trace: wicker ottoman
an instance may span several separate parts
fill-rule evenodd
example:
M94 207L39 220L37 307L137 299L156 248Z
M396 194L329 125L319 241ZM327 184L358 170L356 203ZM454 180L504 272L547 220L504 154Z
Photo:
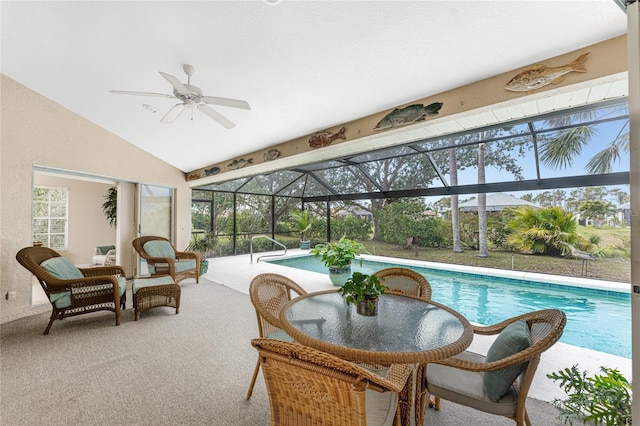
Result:
M179 313L181 289L169 275L152 278L137 278L133 280L132 290L133 296L133 304L135 312L135 321L137 321L141 313L150 309L163 306L174 307L177 315Z

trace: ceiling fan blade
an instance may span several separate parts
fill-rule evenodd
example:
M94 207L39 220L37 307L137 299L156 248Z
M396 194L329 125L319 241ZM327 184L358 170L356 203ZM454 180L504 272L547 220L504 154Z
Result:
M224 127L228 129L235 127L235 124L219 113L208 106L204 104L198 105L198 109L220 124Z
M165 115L161 120L162 123L170 123L174 121L182 112L185 108L184 102L173 106Z
M110 90L110 93L117 94L131 95L144 96L152 96L159 97L172 98L176 98L172 95L157 93L146 92L126 91Z
M231 107L244 109L249 110L251 109L249 103L245 101L241 100L227 98L207 96L202 96L201 101L208 104L212 104Z
M177 92L183 95L185 95L189 94L189 90L184 86L184 84L179 81L175 76L161 72L159 72L174 88Z

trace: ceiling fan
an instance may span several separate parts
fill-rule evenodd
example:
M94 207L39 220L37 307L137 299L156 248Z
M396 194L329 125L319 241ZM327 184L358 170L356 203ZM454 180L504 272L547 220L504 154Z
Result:
M175 76L161 72L159 72L173 87L173 95L166 94L146 92L125 91L111 90L110 93L119 94L162 97L167 98L175 98L181 101L170 109L161 120L162 123L171 123L187 108L193 110L194 106L227 129L233 128L235 124L212 108L208 104L218 105L223 106L250 110L250 106L247 101L219 97L207 96L203 95L201 89L190 84L191 78L195 73L195 69L192 65L184 64L183 69L189 78L186 84L181 83Z

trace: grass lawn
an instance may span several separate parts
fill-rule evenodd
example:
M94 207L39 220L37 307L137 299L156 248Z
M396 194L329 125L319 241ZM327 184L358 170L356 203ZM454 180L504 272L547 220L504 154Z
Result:
M488 258L481 258L477 256L478 251L466 251L462 253L454 253L449 249L437 249L421 247L413 249L403 249L399 245L370 241L363 241L368 253L376 255L445 263L510 270L544 273L557 275L581 277L582 260L535 255L527 255L511 252L491 250ZM630 283L630 258L598 258L594 261L588 261L586 278Z

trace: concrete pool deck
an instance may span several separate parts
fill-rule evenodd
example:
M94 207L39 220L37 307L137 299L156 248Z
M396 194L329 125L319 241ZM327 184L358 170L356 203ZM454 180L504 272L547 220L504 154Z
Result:
M632 377L632 360L559 342L543 354L529 396L544 401L551 401L555 398L564 398L564 393L556 383L547 378L546 374L577 364L580 370L587 370L590 376L599 372L601 366L618 369L630 382ZM269 272L288 276L309 292L331 289L335 288L331 283L327 274L317 273L279 265L263 261L257 262L257 258L269 253L253 254L253 264L249 255L210 258L208 273L204 275L206 279L233 289L247 295L250 282L257 274ZM471 267L375 256L364 255L363 258L381 261L400 262L419 266L473 273L495 275L507 278L524 279L616 291L629 291L629 284L577 278L528 273L513 271ZM469 350L485 354L493 339L485 336L476 336ZM307 250L292 249L287 251L287 257L309 254Z

